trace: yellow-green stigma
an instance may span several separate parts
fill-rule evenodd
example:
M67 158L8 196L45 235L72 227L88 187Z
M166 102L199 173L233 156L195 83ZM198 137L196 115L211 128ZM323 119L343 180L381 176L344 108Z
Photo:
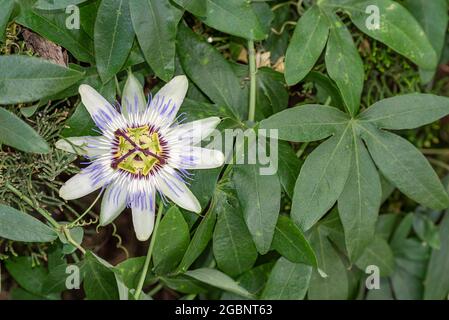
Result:
M112 164L112 168L122 170L138 176L148 176L156 165L162 165L166 162L163 156L163 149L157 132L152 132L149 127L146 125L135 128L128 128L125 130L117 130L115 133L117 145Z

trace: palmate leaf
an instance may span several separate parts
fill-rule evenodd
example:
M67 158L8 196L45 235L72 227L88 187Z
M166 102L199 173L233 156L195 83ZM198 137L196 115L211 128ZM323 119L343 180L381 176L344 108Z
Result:
M129 0L102 0L98 10L95 25L94 33L95 53L95 57L98 70L103 82L107 82L119 72L126 60L128 56L134 41L133 25L131 20Z
M364 76L364 68L363 63L353 41L351 34L347 28L339 18L334 14L328 14L329 18L332 22L325 56L326 68L329 74L330 78L334 80L340 92L349 114L355 115L359 108L361 96L363 88Z
M323 50L327 41L329 30L329 25L325 16L321 14L318 6L313 6L299 19L289 45L286 53L285 68L285 78L288 85L293 85L299 82L308 74L315 64Z
M357 135L354 128L352 128L353 150L352 152L353 156L349 177L341 194L338 200L338 207L340 218L344 228L346 246L350 258L353 262L362 254L365 248L371 241L374 235L376 222L381 201L382 190L378 173L376 168L369 154L360 138Z
M352 156L351 151L352 140L351 135L351 126L348 122L345 128L334 136L323 143L314 150L307 158L301 169L300 174L296 183L292 206L292 219L305 231L311 228L333 205L337 200L341 193L344 187L349 174Z
M410 143L397 135L384 131L379 130L368 124L364 124L358 127L361 135L366 144L371 155L382 174L407 196L428 207L435 209L444 209L449 207L449 197L436 174L425 157Z
M419 24L407 10L396 1L386 0L326 0L321 4L324 6L330 6L335 9L340 8L349 13L352 21L361 31L373 38L382 42L394 50L403 55L424 69L434 69L437 63L437 57L423 30ZM371 5L376 6L379 10L379 28L367 28L367 20L370 14L366 12L366 8Z
M141 48L146 60L158 77L165 81L169 81L174 76L176 47L175 46L177 30L177 26L182 15L182 11L168 0L156 1L146 0L140 1L130 1L130 9L133 27Z
M333 107L318 105L302 105L282 111L260 122L260 129L277 129L279 139L297 142L303 142L320 140L328 137L343 129L348 122L350 117L346 114Z

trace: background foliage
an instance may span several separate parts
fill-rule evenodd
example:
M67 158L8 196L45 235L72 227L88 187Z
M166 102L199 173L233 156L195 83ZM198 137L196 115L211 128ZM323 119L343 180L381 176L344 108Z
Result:
M279 169L276 175L259 176L259 165L227 165L222 168L195 172L191 187L205 211L197 215L172 207L165 210L156 239L152 265L143 285L146 299L447 299L449 292L449 217L448 178L449 139L448 116L449 48L447 40L448 8L447 0L301 0L297 1L195 0L0 0L0 254L2 278L1 299L132 299L144 263L147 244L135 241L128 212L106 228L98 228L98 206L94 196L67 203L58 197L58 189L66 179L84 165L74 156L54 148L54 143L61 137L96 135L93 122L77 94L78 85L85 83L94 87L111 102L118 101L129 70L145 85L146 93L154 92L175 75L184 74L189 78L190 90L181 109L190 120L216 115L223 119L219 129L279 128ZM81 269L82 290L66 290L66 268L74 264ZM374 264L380 268L381 290L366 290L366 267ZM381 29L367 29L365 8L371 4L379 7ZM80 28L67 28L77 10L65 12L69 4L79 5ZM254 97L256 110L253 120L247 104ZM87 210L89 217L74 223L79 215ZM255 78L250 71L253 62L258 71Z

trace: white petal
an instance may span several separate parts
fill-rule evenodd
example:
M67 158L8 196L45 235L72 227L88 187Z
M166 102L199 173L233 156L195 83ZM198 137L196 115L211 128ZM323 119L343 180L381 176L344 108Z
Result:
M210 135L214 131L216 127L221 121L219 117L210 117L203 119L194 121L177 126L173 130L170 135L176 136L176 139L181 140L190 139L192 144L196 144Z
M193 212L200 213L201 211L201 207L199 202L193 193L189 189L185 184L185 183L174 177L168 175L159 178L158 183L160 190L163 194L169 198L176 204L180 207Z
M134 229L136 234L137 239L140 241L144 241L148 240L152 233L154 226L155 207L153 205L143 209L138 206L132 208L132 213ZM152 202L154 204L154 198Z
M126 197L127 195L124 189L123 191L119 186L111 185L106 190L101 204L100 221L100 225L104 226L110 223L125 209L126 205Z
M125 116L130 111L145 111L146 107L146 101L144 93L143 87L137 78L131 73L129 73L128 78L126 82L123 90L122 99L122 109Z
M224 156L222 152L217 150L208 149L199 147L191 147L189 148L185 148L173 155L173 166L179 167L185 169L207 169L219 167L223 165L224 161Z
M77 174L68 180L61 188L59 192L60 197L66 200L71 200L80 198L98 189L104 185L105 180L100 180L95 183L90 173L82 172Z
M153 100L156 103L163 101L166 103L171 102L167 110L163 114L170 122L174 120L178 111L181 106L188 89L188 81L186 76L182 75L175 77L165 85L161 88L155 96Z
M83 84L79 88L79 92L81 96L81 100L93 119L97 126L102 130L105 128L106 124L110 123L119 116L119 113L113 108L109 102L105 99L94 89L88 85Z
M57 148L68 152L73 153L80 155L84 155L89 157L96 156L104 154L108 152L108 150L92 147L87 147L90 145L96 145L96 142L101 143L101 137L95 136L85 136L83 137L71 137L58 140L55 144Z

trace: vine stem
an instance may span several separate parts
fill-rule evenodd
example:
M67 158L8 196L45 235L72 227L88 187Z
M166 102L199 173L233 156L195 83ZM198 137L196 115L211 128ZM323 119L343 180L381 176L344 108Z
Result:
M38 206L29 198L9 183L6 183L5 185L7 189L8 189L33 208L47 220L52 226L58 230L60 230L60 225L51 215L48 211Z
M152 256L153 251L159 223L161 219L163 208L162 202L160 202L158 208L158 210L154 228L147 254L142 271L137 288L136 289L135 295L134 295L136 300L139 300L143 287L144 283L148 270Z
M256 57L254 44L254 40L248 40L248 57L250 76L250 89L249 106L248 121L254 122L255 119L256 101L257 70L256 65Z

